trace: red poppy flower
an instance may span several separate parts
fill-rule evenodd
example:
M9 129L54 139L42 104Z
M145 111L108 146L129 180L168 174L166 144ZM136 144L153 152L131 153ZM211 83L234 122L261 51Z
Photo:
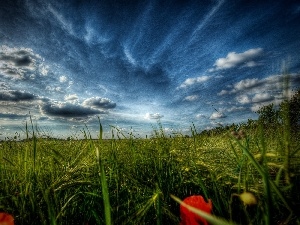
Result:
M192 212L182 205L180 205L180 211L181 221L180 225L208 225L208 222L203 218L196 214ZM212 201L209 199L207 203L201 195L193 195L195 196L191 196L184 199L183 202L193 207L201 210L207 213L211 213L212 209Z
M7 213L1 212L0 213L0 225L14 225L14 220L13 216Z

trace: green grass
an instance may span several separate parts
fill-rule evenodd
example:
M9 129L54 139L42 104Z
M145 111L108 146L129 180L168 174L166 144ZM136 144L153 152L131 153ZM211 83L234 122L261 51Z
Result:
M243 127L245 134L243 138L232 135L230 130L223 129L206 133L198 134L194 126L191 127L191 138L180 135L168 138L164 134L161 127L154 131L155 137L148 139L136 139L131 135L126 135L113 127L111 131L114 138L110 140L103 140L101 122L99 140L91 140L88 128L84 131L86 139L59 140L40 138L36 127L26 127L28 138L22 141L15 139L0 142L0 210L11 213L15 218L17 224L119 224L179 224L179 200L191 195L200 194L213 202L213 217L209 218L212 224L284 224L299 224L300 206L300 159L299 148L300 144L299 135L289 131L289 126L285 124L272 129L261 126ZM256 205L245 205L239 196L245 192L253 193L257 201Z

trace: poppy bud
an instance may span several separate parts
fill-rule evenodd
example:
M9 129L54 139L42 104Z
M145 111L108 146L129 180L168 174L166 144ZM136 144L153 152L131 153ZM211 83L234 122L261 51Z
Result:
M180 205L180 209L181 221L180 225L198 225L200 224L207 225L208 223L205 219L196 214L192 212L182 205ZM182 201L188 205L203 211L207 213L211 213L212 209L212 201L209 199L207 203L201 195L195 195L186 198Z
M7 213L1 212L0 215L0 225L14 225L14 220L13 216Z

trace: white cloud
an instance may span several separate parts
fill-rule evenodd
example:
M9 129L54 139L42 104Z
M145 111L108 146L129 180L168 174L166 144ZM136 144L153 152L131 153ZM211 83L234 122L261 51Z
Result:
M241 94L254 95L258 93L265 93L265 97L266 99L266 93L270 93L268 94L273 95L280 93L282 93L285 80L283 75L271 75L271 76L261 79L254 78L250 79L245 79L240 81L236 83L231 87L230 86L228 90L222 90L222 91L218 93L218 95L235 94ZM297 88L297 84L299 84L300 78L300 74L290 74L289 77L290 87L291 89L296 88Z
M152 113L146 113L145 117L144 118L149 120L152 119L160 119L164 116L158 113L150 114Z
M45 89L52 92L63 92L61 87L57 87L48 86L47 85Z
M216 121L212 120L211 122L210 120L210 123L214 128L217 127L223 126L224 123L220 121Z
M216 112L212 113L212 114L209 119L213 120L223 118L227 117L223 114L225 113L219 112Z
M124 47L124 53L126 57L127 61L133 65L135 65L138 63L136 61L130 52L130 50L126 47Z
M283 99L283 92L284 82L286 81L286 77L282 75L272 75L262 79L252 78L254 79L245 79L238 82L234 84L226 90L223 90L217 94L219 95L236 94L235 100L240 104L252 104L250 107L252 111L257 111L261 107L273 103L278 106ZM299 85L300 79L300 74L294 74L289 74L289 84L288 97L291 97L293 89L297 89Z
M49 71L49 66L45 66L43 65L41 66L40 67L40 74L44 76L48 76L47 75Z
M195 117L198 119L206 118L207 117L203 114L197 114Z
M199 96L197 95L192 95L185 97L185 100L188 101L195 101L199 99Z
M210 79L210 77L208 76L202 76L194 78L189 78L184 81L179 87L180 88L186 88L195 84L200 83L204 83L206 81Z
M256 103L251 106L251 110L254 112L256 112L263 106L269 105L271 103L269 102L265 102L261 103Z
M205 130L209 130L207 131L214 129L216 127L214 126L207 126L203 129Z
M222 90L222 91L217 94L217 95L221 96L227 94L229 92L225 90Z
M59 79L60 82L63 83L67 81L67 77L65 76L60 76Z
M250 62L246 62L244 66L245 67L254 67L259 65L260 64L254 61L248 61Z
M64 98L64 100L69 101L74 101L78 100L78 98L77 94L68 94L70 95L66 95Z
M215 68L208 71L220 70L232 68L239 66L247 67L251 67L259 65L258 63L253 60L255 59L262 55L263 51L263 49L261 48L258 48L254 49L250 49L242 53L231 52L224 58L220 58L216 60L215 65L214 63Z
M257 93L257 95L256 93L252 99L252 102L256 103L259 102L263 102L270 101L274 99L274 96L272 96L268 93Z
M281 103L283 99L281 97L283 96L274 96L274 98L268 101L254 102L252 106L251 105L251 109L254 113L255 112L261 108L261 107L272 104L277 105L279 105Z
M225 110L228 112L233 112L245 110L245 107L239 106L240 107L236 106L232 106L232 107Z
M242 80L234 84L234 89L237 91L243 90L247 89L252 88L258 85L261 82L256 78L252 78L254 79L248 79Z
M236 100L241 104L246 104L251 102L250 97L249 99L248 95L240 95L236 97Z
M215 78L219 79L224 77L224 75L219 75L215 76Z
M57 87L56 86L55 91L60 92L62 92L62 88L61 87Z
M116 103L112 102L110 99L106 98L97 97L93 97L85 100L82 104L84 106L91 107L91 108L108 109L112 109L116 107Z

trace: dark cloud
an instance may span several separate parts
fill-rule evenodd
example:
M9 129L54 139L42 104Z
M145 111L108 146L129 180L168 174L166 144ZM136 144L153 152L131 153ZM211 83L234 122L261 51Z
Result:
M18 66L28 66L32 63L32 59L27 55L28 56L25 56L18 58L15 59L15 65Z
M6 46L0 46L0 70L4 76L9 77L13 79L33 79L33 77L42 73L43 64L42 59L39 55L34 53L32 49L26 48L13 48Z
M5 70L1 70L7 75L17 76L18 75L18 71L14 69L3 69Z
M112 109L116 107L116 103L115 103L110 100L106 98L97 97L93 97L85 100L82 105L94 108L105 109Z
M68 103L64 103L60 102L56 103L49 101L44 103L44 104L40 106L41 113L45 115L52 116L67 118L86 117L93 115L106 113L103 111L99 110L82 106L77 104Z
M8 85L6 83L2 82L0 82L0 86L2 90L7 89L8 89Z
M5 48L2 47L2 51L0 53L0 60L8 62L10 62L16 66L19 67L26 66L30 66L32 62L33 64L33 59L32 57L36 58L40 56L38 56L33 54L33 52L28 49L27 50L23 49L23 50L12 49L7 47Z
M10 101L14 102L25 101L31 101L37 99L38 97L33 94L32 94L28 92L24 92L16 90L9 90L7 91L1 91L0 94L0 101Z

